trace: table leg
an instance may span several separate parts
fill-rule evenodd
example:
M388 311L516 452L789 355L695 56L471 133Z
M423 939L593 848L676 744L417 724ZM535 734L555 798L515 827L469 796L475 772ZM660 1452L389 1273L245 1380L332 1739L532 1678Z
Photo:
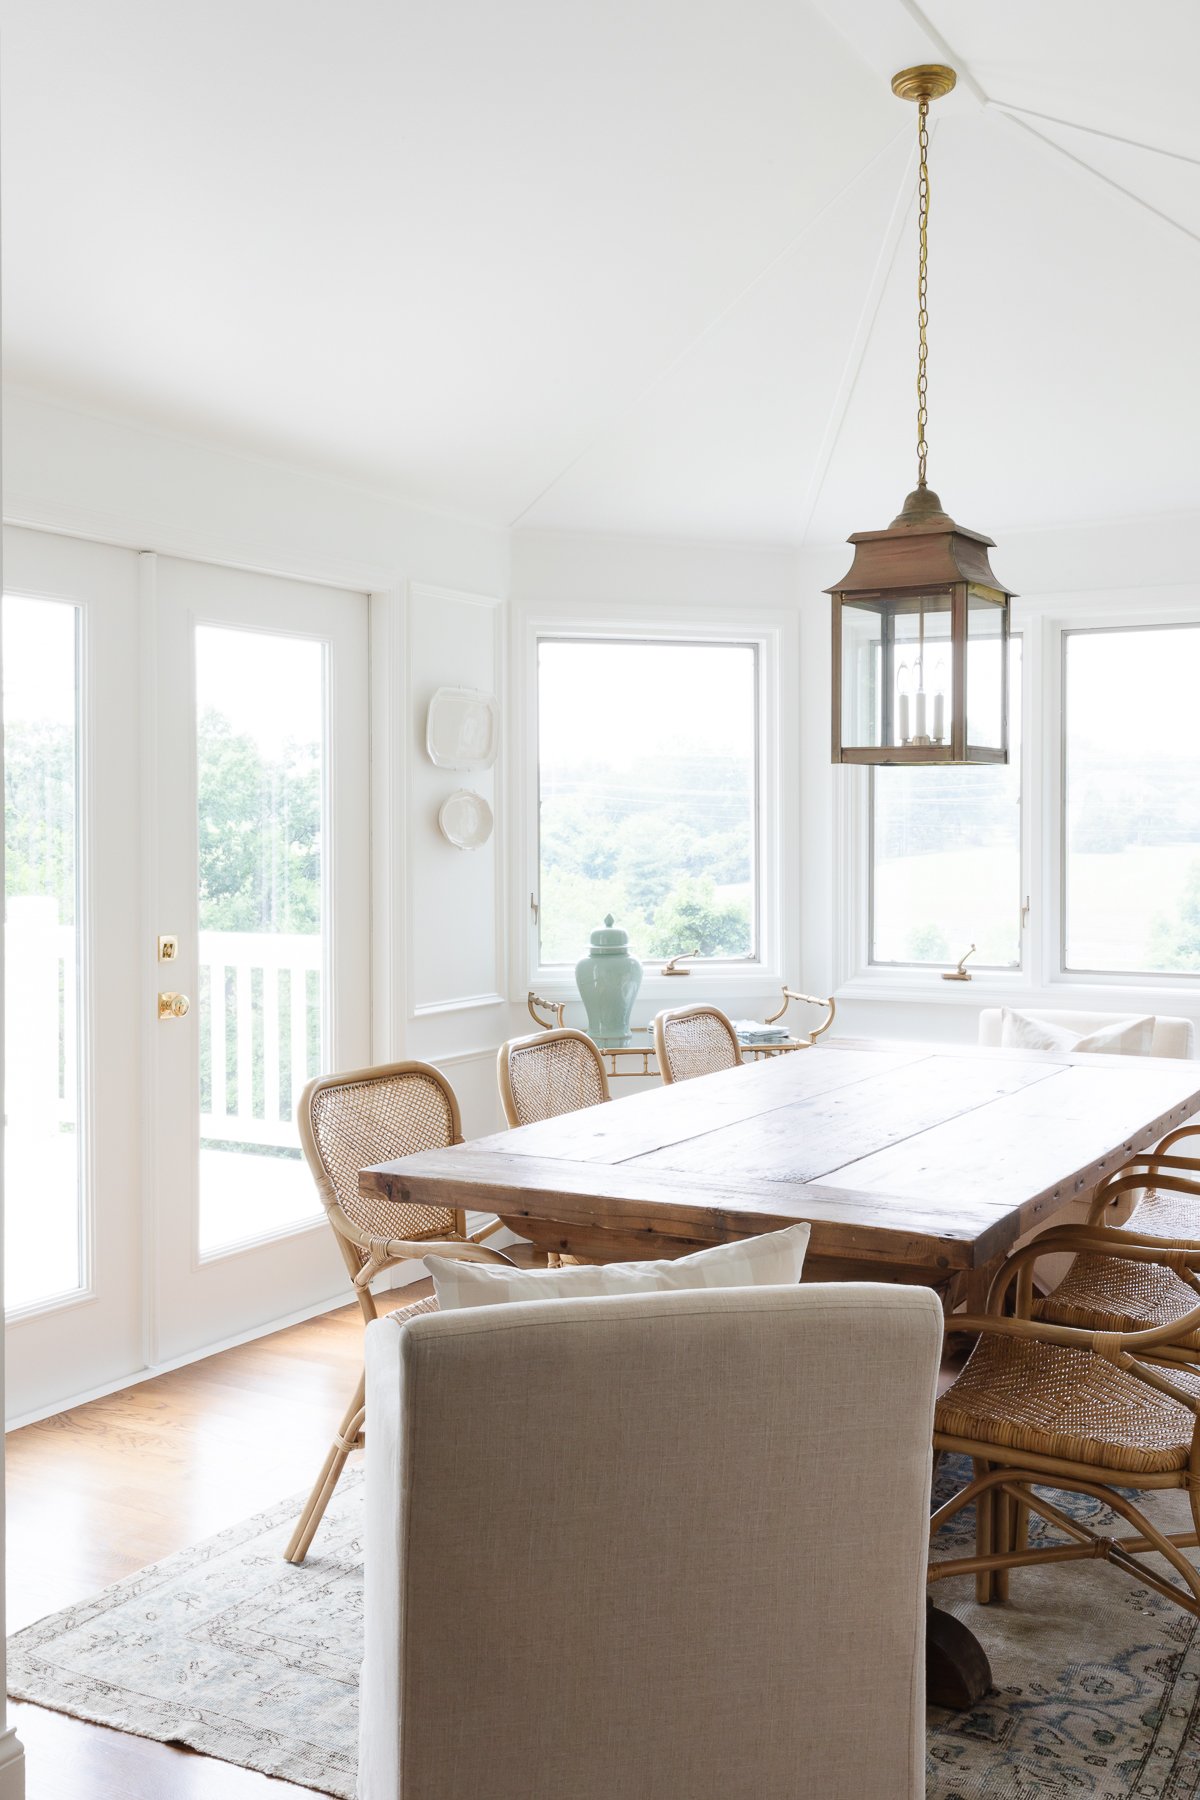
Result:
M954 1710L966 1710L977 1704L994 1685L986 1653L974 1634L956 1617L936 1607L927 1598L926 1653L926 1703Z

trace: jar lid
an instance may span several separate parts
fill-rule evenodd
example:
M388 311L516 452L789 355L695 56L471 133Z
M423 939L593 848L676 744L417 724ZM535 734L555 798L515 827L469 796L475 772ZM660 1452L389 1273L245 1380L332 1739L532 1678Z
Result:
M622 928L614 928L614 917L610 914L605 916L604 927L594 930L590 936L590 945L596 949L609 949L622 948L628 945L628 933Z

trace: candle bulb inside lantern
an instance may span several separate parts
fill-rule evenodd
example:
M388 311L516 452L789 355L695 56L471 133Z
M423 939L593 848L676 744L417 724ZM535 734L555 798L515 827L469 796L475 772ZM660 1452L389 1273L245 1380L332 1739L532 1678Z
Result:
M934 677L935 689L933 699L933 726L932 735L935 742L942 743L945 735L945 663L939 662L935 668Z
M918 741L927 741L926 714L926 696L923 685L923 671L922 681L917 690L915 697L915 736Z
M902 745L907 744L911 738L910 723L909 672L907 664L900 663L897 673L898 704L897 706L898 720L897 742Z

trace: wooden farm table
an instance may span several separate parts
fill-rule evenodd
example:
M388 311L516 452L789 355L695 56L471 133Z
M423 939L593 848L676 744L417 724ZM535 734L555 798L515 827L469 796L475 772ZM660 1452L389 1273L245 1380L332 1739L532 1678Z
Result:
M362 1190L396 1202L487 1209L542 1247L601 1260L672 1254L806 1220L813 1222L805 1279L891 1279L926 1284L981 1311L992 1273L1013 1242L1071 1201L1086 1197L1107 1172L1200 1109L1200 1062L828 1040L799 1052L640 1094L499 1135L363 1170ZM961 1708L975 1705L992 1684L983 1646L957 1618L930 1605L927 1626L927 1694L932 1703Z
M781 1057L623 1098L617 1102L362 1171L361 1188L392 1201L488 1210L541 1247L598 1261L673 1254L807 1220L813 1224L805 1278L898 1280L929 1285L978 1309L994 1268L1017 1239L1093 1189L1106 1172L1200 1109L1200 1062L838 1039Z

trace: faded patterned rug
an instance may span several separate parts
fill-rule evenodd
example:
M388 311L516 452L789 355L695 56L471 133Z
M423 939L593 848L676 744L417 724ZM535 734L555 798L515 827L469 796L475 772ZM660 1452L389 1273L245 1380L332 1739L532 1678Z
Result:
M11 1695L127 1732L172 1742L339 1797L354 1800L362 1604L361 1473L353 1470L340 1486L306 1565L293 1569L280 1555L302 1501L296 1496L16 1634L8 1646ZM971 1714L929 1713L928 1800L1187 1800L1200 1793L1200 1623L1107 1565L1086 1562L1014 1572L1009 1604L978 1608L968 1579L936 1584L937 1604L957 1613L981 1637L991 1661L996 1688ZM1178 1494L1151 1497L1154 1516L1185 1530ZM963 1514L938 1542L941 1552L969 1542L972 1520ZM1100 1504L1078 1496L1059 1502L1091 1523L1107 1516ZM939 1475L939 1498L966 1479L965 1464Z

